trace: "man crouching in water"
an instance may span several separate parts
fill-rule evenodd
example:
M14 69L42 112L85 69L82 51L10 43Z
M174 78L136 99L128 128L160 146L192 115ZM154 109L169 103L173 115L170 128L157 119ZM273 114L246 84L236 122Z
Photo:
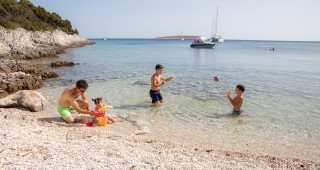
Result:
M90 106L87 100L87 96L85 92L86 91L88 87L88 83L84 80L78 80L76 83L76 87L70 87L64 90L61 95L58 104L58 111L63 119L68 123L73 123L76 121L75 120L71 114L71 111L75 110L79 113L86 114L94 116L94 112L88 111L90 110ZM81 95L82 100L77 98Z

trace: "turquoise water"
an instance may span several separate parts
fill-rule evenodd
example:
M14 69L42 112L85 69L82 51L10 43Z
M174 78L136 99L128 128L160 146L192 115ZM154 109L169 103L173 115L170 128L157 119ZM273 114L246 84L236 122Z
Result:
M151 134L162 134L171 139L173 132L181 136L185 135L197 142L205 142L235 150L253 150L257 152L291 156L299 155L304 158L320 159L320 63L320 42L282 42L260 41L227 41L221 44L217 44L214 49L194 49L189 47L191 41L169 40L134 39L112 39L107 41L97 40L95 45L72 49L61 55L59 60L67 59L81 64L74 67L57 70L61 75L60 79L46 81L44 88L40 90L51 102L56 103L58 96L65 87L75 84L77 79L86 79L90 84L88 92L89 97L103 97L108 102L113 104L115 108L114 112L118 114L126 113L136 115L150 122ZM152 107L149 95L149 82L155 66L159 63L165 66L164 76L174 76L174 80L163 87L162 92L167 104L158 108ZM244 113L239 117L229 116L232 108L225 96L226 90L230 88L233 93L235 86L240 83L244 84L246 88L243 107ZM213 76L219 76L220 82L213 81ZM275 51L265 50L276 47Z

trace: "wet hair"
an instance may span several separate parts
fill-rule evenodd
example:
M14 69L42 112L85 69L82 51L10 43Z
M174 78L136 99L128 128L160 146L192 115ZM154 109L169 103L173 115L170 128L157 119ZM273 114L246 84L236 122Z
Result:
M157 64L155 67L156 70L165 68L160 64Z
M244 85L240 84L235 87L237 88L242 92L246 91L245 90L245 89Z
M95 103L94 104L98 105L96 104L99 104L100 103L100 101L101 103L103 98L101 97L97 98L91 100Z
M87 89L88 87L88 83L84 80L78 80L76 83L76 87L80 89L80 88L83 89Z

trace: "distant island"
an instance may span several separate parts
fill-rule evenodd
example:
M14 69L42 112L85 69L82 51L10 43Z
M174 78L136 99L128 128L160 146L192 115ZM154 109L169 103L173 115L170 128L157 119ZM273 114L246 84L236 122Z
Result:
M190 35L177 35L175 36L168 36L156 37L156 39L173 39L171 40L179 39L183 39L181 38L188 39L193 39L197 37L198 37L200 36Z

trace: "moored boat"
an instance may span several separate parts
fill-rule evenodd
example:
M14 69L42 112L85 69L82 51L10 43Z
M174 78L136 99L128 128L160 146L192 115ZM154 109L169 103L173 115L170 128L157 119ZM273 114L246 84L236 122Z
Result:
M215 45L216 44L203 37L198 37L194 39L194 41L190 46L190 47L195 48L213 48Z
M215 43L211 42L201 42L199 43L192 43L190 46L190 47L195 48L213 48L215 45Z

